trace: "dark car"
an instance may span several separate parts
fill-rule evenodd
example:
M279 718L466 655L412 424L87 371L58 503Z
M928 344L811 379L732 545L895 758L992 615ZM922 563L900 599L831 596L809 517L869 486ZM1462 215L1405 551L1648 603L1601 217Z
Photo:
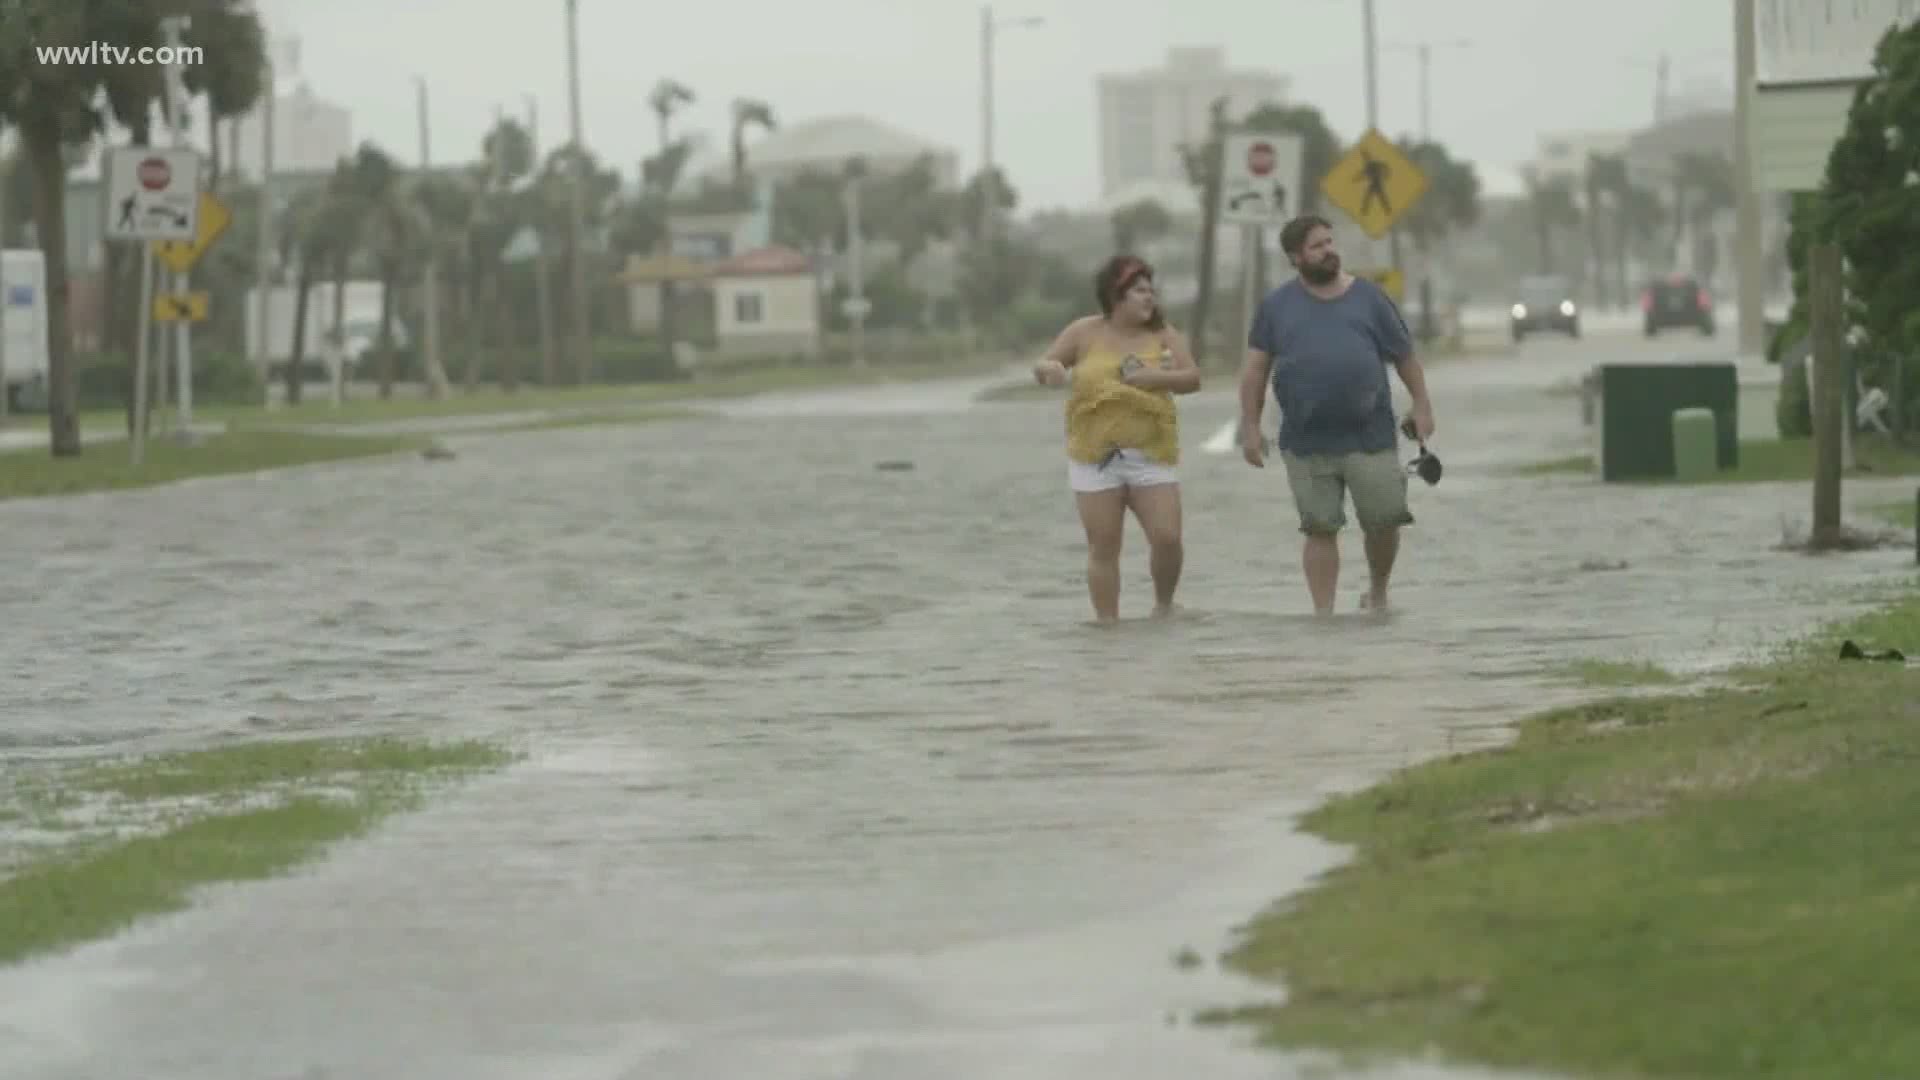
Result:
M1649 284L1641 294L1644 335L1651 338L1661 330L1673 328L1695 329L1705 336L1713 336L1716 328L1711 294L1693 277L1676 273Z
M1554 275L1524 277L1519 283L1517 301L1510 307L1511 337L1517 343L1530 333L1545 331L1561 333L1577 339L1580 335L1580 323L1578 306L1573 299L1571 286L1566 278Z

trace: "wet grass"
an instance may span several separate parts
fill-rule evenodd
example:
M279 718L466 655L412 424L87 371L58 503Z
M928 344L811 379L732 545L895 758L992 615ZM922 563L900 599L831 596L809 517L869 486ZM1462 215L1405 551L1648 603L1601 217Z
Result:
M1562 674L1585 685L1601 687L1675 686L1682 681L1679 677L1654 663L1645 661L1618 661L1584 660L1567 665Z
M129 444L116 442L88 445L77 458L53 458L43 450L0 452L0 499L63 495L154 486L192 478L264 471L288 467L389 455L423 449L428 441L417 437L343 437L264 431L232 431L188 445L166 438L150 439L142 465L131 464Z
M1811 480L1813 473L1813 442L1806 439L1768 439L1741 441L1738 467L1718 473L1705 483L1729 484L1803 480ZM1856 475L1877 476L1920 475L1920 452L1900 447L1887 438L1862 436L1855 443ZM1517 471L1523 475L1539 476L1575 474L1597 475L1599 466L1591 454L1582 454L1523 466ZM1662 479L1643 482L1651 484L1673 484L1673 480Z
M940 363L900 363L878 357L864 371L847 366L796 365L723 372L684 382L545 387L529 386L509 393L491 385L469 394L457 389L446 399L434 400L409 391L381 400L369 386L356 385L337 409L322 395L268 410L264 405L198 407L195 411L197 419L222 421L239 426L255 424L356 424L443 417L462 417L522 411L567 410L604 411L712 397L733 397L780 391L918 381L968 375L998 369L1008 362L1003 354ZM117 421L118 413L86 417L102 422Z
M0 871L0 965L118 933L145 917L182 910L197 886L266 879L312 859L334 843L363 833L384 817L416 805L433 784L505 765L512 756L500 748L477 742L434 743L394 738L249 742L243 745L38 771L10 779L1 813L32 822L40 837L32 844L21 842Z
M1896 526L1913 529L1920 526L1916 524L1916 505L1914 500L1909 500L1875 505L1865 509L1869 516Z
M1202 1019L1253 1024L1272 1045L1329 1049L1361 1058L1437 1053L1452 1060L1588 1076L1730 1078L1920 1075L1920 969L1890 958L1920 954L1920 846L1911 841L1920 801L1920 672L1898 664L1836 660L1840 638L1920 655L1920 592L1881 611L1825 631L1742 673L1735 686L1681 696L1635 697L1556 711L1525 720L1513 745L1413 766L1371 789L1327 803L1304 821L1312 832L1355 847L1355 857L1313 889L1255 918L1224 961L1229 967L1287 985L1285 1004L1215 1012Z

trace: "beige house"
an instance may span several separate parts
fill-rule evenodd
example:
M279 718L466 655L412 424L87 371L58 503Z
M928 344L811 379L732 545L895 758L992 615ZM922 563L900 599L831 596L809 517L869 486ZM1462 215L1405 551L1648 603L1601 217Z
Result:
M713 265L707 283L713 297L716 350L729 355L815 354L819 351L821 326L819 281L811 259L799 251L777 245L750 251Z

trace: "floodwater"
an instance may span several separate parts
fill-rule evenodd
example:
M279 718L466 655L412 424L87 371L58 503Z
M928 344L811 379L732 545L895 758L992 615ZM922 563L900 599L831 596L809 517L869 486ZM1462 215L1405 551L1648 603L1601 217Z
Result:
M400 460L1 506L0 753L15 760L195 746L241 737L389 732L500 737L529 752L527 763L474 782L283 880L208 890L194 908L104 942L0 972L0 1077L16 1078L552 1080L1144 1080L1302 1076L1307 1059L1247 1051L1238 1032L1193 1028L1187 1012L1271 993L1172 962L1183 947L1212 956L1235 925L1339 856L1287 827L1299 809L1399 765L1501 739L1508 720L1576 694L1545 675L1574 658L1652 659L1683 670L1730 663L1816 619L1852 611L1911 563L1901 550L1816 561L1771 550L1809 501L1802 486L1661 492L1500 475L1497 467L1583 448L1577 400L1545 392L1591 363L1651 347L1595 340L1530 344L1520 357L1434 367L1446 480L1417 490L1392 619L1310 620L1283 474L1196 450L1234 411L1228 383L1184 403L1189 563L1182 617L1151 622L1143 543L1130 534L1121 627L1090 628L1054 400L967 407L969 387L928 386L724 405L724 420L451 439L457 461ZM1341 604L1351 610L1364 582L1353 539Z

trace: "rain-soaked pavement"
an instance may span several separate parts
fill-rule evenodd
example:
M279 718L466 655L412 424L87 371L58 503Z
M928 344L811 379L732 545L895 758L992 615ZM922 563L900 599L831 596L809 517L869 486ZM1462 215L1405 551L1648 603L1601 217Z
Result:
M1268 993L1172 963L1183 946L1212 955L1234 925L1338 856L1286 826L1312 800L1418 758L1500 739L1507 720L1574 694L1542 673L1577 657L1651 658L1679 668L1721 665L1853 606L1912 561L1901 550L1817 561L1773 551L1785 521L1805 519L1805 487L1647 491L1499 474L1494 467L1582 448L1576 399L1544 391L1608 356L1657 357L1683 348L1598 341L1530 344L1520 357L1434 367L1446 480L1417 491L1392 621L1309 622L1282 475L1197 451L1233 410L1229 378L1184 405L1189 559L1184 618L1086 627L1081 540L1065 487L1056 399L967 408L968 389L925 385L720 405L728 419L450 439L457 461L396 460L3 506L0 755L18 758L186 747L237 737L378 732L502 737L531 755L280 881L208 890L196 906L111 940L0 972L0 1076L27 1078L675 1080L1227 1080L1302 1076L1303 1059L1246 1051L1239 1034L1188 1026L1184 1011ZM1149 605L1143 544L1130 534L1124 611ZM1343 606L1362 586L1352 538ZM1850 498L1888 497L1888 485L1853 484ZM1769 427L1760 390L1746 426Z

